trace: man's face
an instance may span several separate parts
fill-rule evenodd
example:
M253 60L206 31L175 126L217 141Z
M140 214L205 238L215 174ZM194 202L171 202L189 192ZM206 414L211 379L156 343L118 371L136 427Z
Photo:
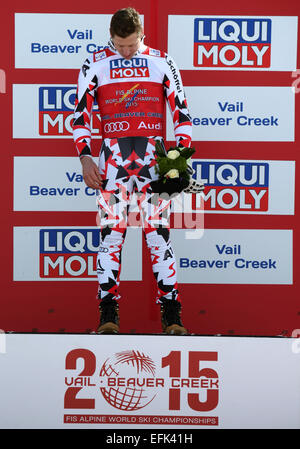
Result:
M116 49L124 59L131 59L135 54L139 48L141 43L141 35L136 32L132 34L125 38L120 37L117 35L112 36L112 40Z

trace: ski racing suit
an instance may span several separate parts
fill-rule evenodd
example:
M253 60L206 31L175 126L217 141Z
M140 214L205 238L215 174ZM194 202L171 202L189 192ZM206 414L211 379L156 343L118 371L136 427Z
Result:
M156 302L160 303L162 297L180 301L177 284L175 255L171 246L169 218L171 201L160 197L150 188L150 182L159 178L155 170L156 159L155 152L156 139L163 143L165 105L167 100L173 120L176 146L190 147L192 126L179 70L170 56L162 51L150 48L142 42L138 51L131 59L126 59L121 56L110 41L107 47L93 54L92 58L85 61L79 74L75 105L73 125L74 140L79 156L91 156L91 117L95 99L100 110L102 144L99 156L99 170L102 180L102 187L97 197L100 227L100 245L97 261L97 274L99 286L99 299L110 297L117 300L120 298L118 291L121 266L121 252L127 230L129 205L132 194L136 194L145 238L151 257L152 268L158 287Z

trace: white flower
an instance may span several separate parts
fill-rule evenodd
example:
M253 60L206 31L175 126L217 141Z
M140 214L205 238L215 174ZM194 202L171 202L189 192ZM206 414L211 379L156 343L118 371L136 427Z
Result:
M179 151L175 150L170 150L169 152L168 150L167 157L173 160L177 159L180 155Z
M175 178L179 177L179 171L176 169L172 169L168 171L165 176L171 178Z

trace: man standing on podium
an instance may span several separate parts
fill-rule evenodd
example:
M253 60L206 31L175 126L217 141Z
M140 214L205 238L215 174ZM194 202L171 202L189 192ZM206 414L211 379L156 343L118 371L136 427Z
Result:
M155 168L156 162L155 147L156 141L163 142L165 104L167 101L173 120L176 145L182 147L190 147L192 126L179 70L171 57L162 51L151 48L144 44L143 28L138 12L132 8L125 8L116 12L111 19L110 28L111 37L107 47L95 53L85 61L79 74L73 125L74 139L82 167L83 178L87 186L98 190L97 200L100 225L100 246L97 260L98 294L100 314L100 323L96 333L103 334L119 333L119 311L118 302L120 298L118 291L121 263L121 252L125 237L128 221L129 202L132 194L136 192L137 200L143 223L143 230L151 256L153 273L157 282L157 292L156 303L160 305L163 332L170 335L186 335L187 331L181 321L181 305L176 276L176 262L170 239L169 217L171 200L160 196L153 192L150 183L158 178ZM91 130L90 121L95 98L99 107L101 118L102 144L99 157L99 167L93 162L91 151Z

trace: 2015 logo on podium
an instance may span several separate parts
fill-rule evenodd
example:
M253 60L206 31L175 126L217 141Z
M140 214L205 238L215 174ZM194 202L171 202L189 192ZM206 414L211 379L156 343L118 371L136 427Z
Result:
M84 409L97 410L97 404L101 397L112 407L120 412L133 412L149 406L159 399L161 409L162 401L166 400L165 407L166 411L180 411L190 409L199 412L209 412L215 409L219 402L219 377L217 371L209 366L218 362L218 353L214 351L185 351L175 350L164 356L160 356L159 363L155 358L139 350L133 349L118 352L102 361L99 369L95 353L87 349L73 349L66 356L66 370L77 370L77 363L79 359L83 359L83 367L78 374L65 377L66 390L64 397L64 409Z

